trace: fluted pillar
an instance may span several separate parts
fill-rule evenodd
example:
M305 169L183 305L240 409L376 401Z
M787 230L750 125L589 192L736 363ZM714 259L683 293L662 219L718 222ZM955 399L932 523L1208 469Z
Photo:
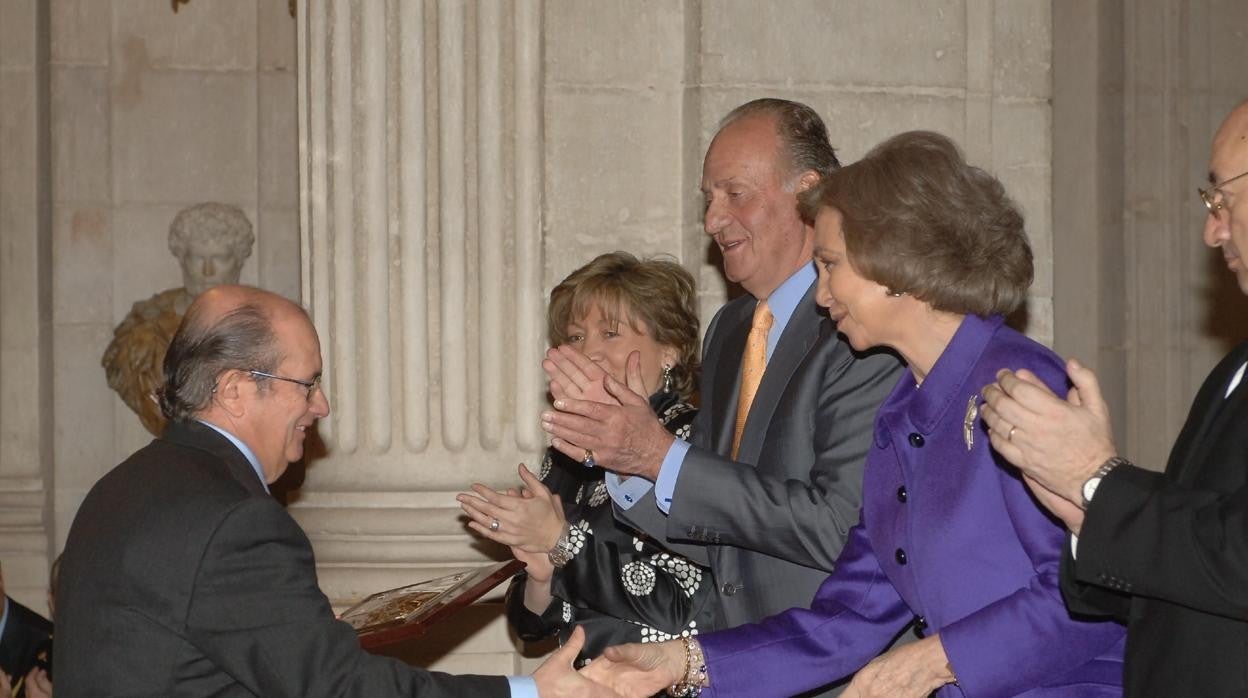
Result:
M52 241L50 211L49 93L46 87L49 71L48 9L34 0L0 0L0 109L0 306L0 480L0 554L6 594L45 614L48 566L54 554L51 546L53 485L52 367L60 364L61 353L54 358L51 337Z
M541 4L539 0L372 3L333 0L300 4L299 17L301 218L304 299L321 336L325 386L333 411L319 428L325 454L311 460L298 500L290 507L316 547L321 585L335 602L345 603L373 591L481 564L500 551L481 548L463 527L453 495L475 481L512 482L516 463L537 458L544 443L536 420L544 400L539 361L545 346L541 232L542 152L540 109ZM497 662L510 663L511 646L494 643ZM509 670L477 657L478 669Z

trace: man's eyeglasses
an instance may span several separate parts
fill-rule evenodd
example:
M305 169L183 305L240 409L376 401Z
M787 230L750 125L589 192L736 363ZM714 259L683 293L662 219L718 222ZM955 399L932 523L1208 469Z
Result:
M255 370L249 370L248 373L254 376L294 383L303 387L307 390L306 397L310 401L319 388L321 380L321 376L317 376L309 381L288 377L281 376Z
M1213 185L1210 189L1198 188L1198 192L1202 201L1208 209L1210 213L1216 217L1220 217L1221 211L1226 210L1226 194L1220 189L1224 186L1241 178L1248 176L1248 172L1245 172Z

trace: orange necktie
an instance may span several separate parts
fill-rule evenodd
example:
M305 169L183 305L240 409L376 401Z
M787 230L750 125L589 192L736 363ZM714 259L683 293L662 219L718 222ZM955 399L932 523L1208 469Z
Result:
M774 319L770 311L767 300L757 303L743 358L740 392L732 448L732 458L736 460L746 420L766 368L766 352L768 333L773 324Z

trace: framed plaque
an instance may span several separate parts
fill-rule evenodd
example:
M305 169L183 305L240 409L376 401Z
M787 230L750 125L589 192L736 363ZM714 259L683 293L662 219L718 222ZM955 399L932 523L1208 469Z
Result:
M515 559L376 593L343 612L339 617L356 630L361 646L367 650L399 644L423 635L428 628L452 615L511 577L524 568L524 564Z

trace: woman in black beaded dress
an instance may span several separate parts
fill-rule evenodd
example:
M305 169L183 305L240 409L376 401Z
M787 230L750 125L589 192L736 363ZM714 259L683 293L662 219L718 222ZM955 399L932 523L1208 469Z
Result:
M601 468L572 460L549 448L537 477L520 465L523 489L499 492L478 484L458 498L470 520L469 525L483 536L510 546L513 554L528 567L513 579L507 597L508 618L522 639L533 642L558 634L562 643L576 624L585 627L587 639L580 661L598 656L605 647L624 642L659 641L706 630L716 616L710 571L662 548L658 543L614 520L606 473ZM552 292L547 318L551 345L572 344L622 382L629 354L639 353L642 380L651 395L650 404L659 419L676 437L687 439L697 409L690 403L696 380L699 330L694 283L689 273L673 261L640 260L623 251L601 255L568 276Z

